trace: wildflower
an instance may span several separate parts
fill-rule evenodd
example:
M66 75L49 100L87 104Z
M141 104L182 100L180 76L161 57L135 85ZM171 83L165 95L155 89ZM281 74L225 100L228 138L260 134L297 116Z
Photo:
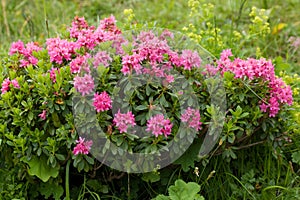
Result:
M86 156L89 152L93 143L93 141L92 140L86 141L85 142L85 138L79 137L79 140L76 140L76 144L77 143L73 150L73 154L75 155L82 154L86 154Z
M17 80L15 79L11 81L11 83L15 89L16 88L19 89L20 87Z
M41 112L38 116L43 120L47 119L46 118L46 110L43 110L42 113Z
M24 57L25 58L20 60L20 65L21 67L25 67L31 64L34 65L36 65L38 61L39 60L32 55L32 54L35 50L35 52L42 50L43 49L36 44L37 43L31 42L30 42L26 44L26 49L23 42L19 40L20 41L12 43L10 50L9 55L14 55L12 54L18 53L24 56Z
M200 121L200 114L199 110L191 109L193 108L188 107L185 111L181 116L181 121L186 123L189 126L187 127L193 128L197 131L201 129L201 125L202 123Z
M59 69L57 68L52 68L49 73L50 73L50 78L54 84L56 81L56 72L59 73Z
M255 78L260 78L264 80L267 84L269 89L269 96L265 97L268 104L262 103L260 106L261 111L265 112L269 112L269 117L273 117L280 111L280 106L279 101L281 104L285 103L291 105L293 101L291 88L284 83L282 79L275 77L274 66L271 61L263 58L259 59L259 60L251 58L244 60L237 58L232 61L227 57L232 56L231 50L224 50L221 54L221 58L217 62L218 66L217 67L221 72L222 75L224 72L229 71L235 74L235 78L247 78L252 81Z
M11 82L10 82L9 78L7 78L3 81L1 90L2 94L6 93L10 88L9 86Z
M112 108L112 101L110 97L107 93L106 91L103 92L99 94L97 91L94 95L93 101L93 105L97 112L107 111L108 110Z
M91 93L94 88L94 82L92 76L88 74L85 74L83 77L77 76L74 78L74 86L78 92L80 92L82 95L83 96L87 94Z
M30 42L26 44L26 52L28 55L32 55L33 52L37 52L43 49L39 46L38 45L38 44L34 42Z
M159 38L160 39L164 40L168 37L169 38L174 39L174 34L168 30L167 29L163 31Z
M101 64L106 67L110 66L109 65L109 62L113 61L112 60L112 59L109 54L105 51L100 51L93 57L94 59L93 65L95 69L96 68Z
M79 48L78 47L78 44L74 42L70 42L66 40L63 40L59 38L50 38L46 41L48 53L50 57L50 61L53 62L55 62L61 65L64 59L68 61L72 59L71 56L75 53L75 49Z
M89 27L87 23L84 18L84 17L79 18L81 17L76 16L72 22L72 26L69 28L70 36L70 37L74 38L78 38L81 30L83 29L87 29Z
M14 42L12 43L9 53L9 55L12 55L16 53L21 53L21 54L25 51L25 47L23 42L20 40L16 42Z
M165 75L167 83L170 83L174 82L174 76L170 75L166 75L166 77Z
M71 73L79 73L82 69L86 71L87 72L91 71L89 70L87 60L90 56L91 55L87 54L85 55L80 55L78 56L70 62L70 67Z
M134 126L136 125L134 116L131 111L127 112L126 114L120 113L120 110L117 111L119 112L115 114L114 117L113 121L120 132L121 133L126 133L129 126L133 127Z
M181 63L183 66L185 70L190 70L194 67L199 68L201 64L202 61L197 52L195 50L194 52L190 50L183 50L181 56Z
M156 136L157 138L159 135L163 135L166 137L171 134L172 125L169 119L165 119L163 115L162 114L158 114L150 118L147 122L147 127L146 131L150 132Z
M141 70L142 66L141 67L140 62L142 59L139 54L134 53L133 55L127 55L123 56L122 60L122 64L123 66L121 70L121 72L125 75L130 73L132 68L133 69L134 69L137 74L141 74Z
M100 25L99 28L101 28L101 29L106 31L113 32L117 33L121 31L116 27L116 20L114 16L112 14L111 16L100 21Z

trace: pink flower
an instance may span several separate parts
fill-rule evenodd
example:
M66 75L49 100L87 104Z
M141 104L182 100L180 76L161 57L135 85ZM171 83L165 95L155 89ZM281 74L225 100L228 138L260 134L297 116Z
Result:
M9 55L14 55L12 54L18 53L24 56L24 59L20 60L21 67L26 67L31 64L34 65L35 65L38 63L38 59L33 56L32 54L35 50L35 52L42 50L43 49L36 44L37 43L31 42L26 44L26 49L23 42L19 40L20 41L12 43L10 50Z
M203 71L202 74L204 75L213 76L217 74L218 70L218 68L212 65L208 64L205 66L206 71Z
M24 45L24 43L20 40L16 42L14 42L12 43L9 53L9 55L12 55L16 53L20 53L21 54L26 51Z
M181 116L181 121L186 123L189 126L187 127L193 128L197 131L201 129L201 125L202 123L200 121L200 114L199 110L191 109L193 108L188 107L185 111Z
M93 101L93 105L95 108L97 112L107 111L108 110L112 108L112 101L110 97L105 90L104 92L100 93L100 94L96 92L94 95Z
M91 56L88 54L84 55L80 55L78 56L70 62L70 67L71 73L77 73L81 72L82 69L86 71L87 72L89 72L90 71L88 66L87 59Z
M234 77L242 79L247 78L252 81L255 78L260 78L265 81L269 89L268 94L265 98L266 104L261 101L260 108L262 112L269 112L269 117L275 117L279 111L282 104L286 104L291 105L293 101L291 88L284 83L281 79L275 76L274 66L271 61L266 59L262 58L258 60L253 58L248 58L247 60L243 60L239 58L235 58L232 62L228 57L233 55L230 50L224 50L221 54L221 58L217 62L218 66L218 70L220 70L222 75L227 71L231 72L236 76Z
M134 53L133 55L126 55L122 57L122 62L123 68L122 66L121 72L125 75L130 73L132 68L133 69L134 69L137 74L141 74L142 73L141 71L142 67L140 63L142 59L139 54Z
M260 106L259 106L262 112L267 112L268 106L267 104L263 103L261 103Z
M56 81L56 73L59 73L60 72L59 68L51 68L50 73L50 78L54 84Z
M106 67L110 66L109 65L109 62L113 61L112 60L112 59L109 54L105 51L100 51L93 57L94 59L94 63L93 61L94 68L96 68L101 64Z
M72 26L69 28L70 36L70 37L74 38L78 38L79 35L81 30L84 29L88 29L89 27L87 23L84 18L85 17L81 17L81 18L76 16L72 22Z
M11 85L12 84L14 88L20 89L20 87L17 80L15 79L11 81Z
M128 128L128 126L130 126L132 127L136 125L134 116L131 111L127 112L126 114L120 113L120 110L117 111L119 112L115 114L114 117L113 121L115 125L121 133L126 133Z
M41 47L37 45L38 44L34 42L30 42L26 44L26 49L28 56L31 56L34 51L37 52L43 49Z
M192 52L194 51L188 50L183 50L181 56L181 63L183 66L185 70L191 70L193 67L198 68L201 66L202 61L200 57L196 51Z
M82 77L78 76L74 77L74 86L76 90L82 94L82 96L84 96L90 93L91 93L94 88L94 81L91 75L87 74L86 74Z
M174 34L168 30L166 30L168 29L164 30L161 34L159 38L160 39L164 40L168 37L172 39L174 38Z
M47 119L46 118L46 112L48 111L44 110L43 109L42 114L41 112L38 116L43 120Z
M114 16L112 14L111 16L100 21L100 26L99 26L102 30L111 31L109 32L114 32L118 31L118 28L116 26L116 21Z
M9 88L11 81L8 79L10 78L6 78L2 83L2 87L1 90L2 94L7 93L5 92L9 91L10 87Z
M78 47L78 44L74 42L70 42L66 40L63 40L59 38L50 38L46 41L48 53L50 57L50 61L53 62L55 62L61 65L64 59L68 61L72 59L71 56L75 53L75 49L79 48Z
M79 137L79 140L76 140L76 144L77 143L73 150L73 154L75 155L82 154L86 154L86 156L89 152L93 143L93 141L92 140L86 141L85 142L85 138L83 138Z
M231 51L231 49L226 49L222 51L220 59L223 61L230 59L228 58L232 56L233 56L233 55Z
M167 83L171 83L174 82L174 76L170 75L167 75L165 76Z
M94 27L90 27L89 29L84 29L79 32L78 37L76 42L79 46L80 47L85 47L91 50L96 46L97 38L94 33Z
M165 119L163 115L162 114L158 114L150 118L147 122L147 127L146 131L150 132L156 136L157 138L159 135L163 135L166 137L171 134L172 125L169 119Z

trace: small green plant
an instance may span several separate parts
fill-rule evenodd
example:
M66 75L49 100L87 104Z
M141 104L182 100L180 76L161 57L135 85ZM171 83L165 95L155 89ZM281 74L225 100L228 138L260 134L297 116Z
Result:
M174 185L170 186L168 189L168 196L163 195L159 195L155 198L152 200L204 200L204 197L197 193L201 192L200 191L200 185L194 182L189 182L187 183L180 179L176 180Z

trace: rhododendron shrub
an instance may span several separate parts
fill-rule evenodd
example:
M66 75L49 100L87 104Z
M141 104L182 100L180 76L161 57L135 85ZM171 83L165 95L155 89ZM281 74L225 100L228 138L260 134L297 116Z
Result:
M126 32L117 27L115 18L111 16L102 20L97 27L88 25L84 18L76 17L67 31L68 38L59 36L47 39L45 44L16 42L12 44L8 56L2 60L0 71L1 92L0 105L0 150L5 153L4 158L8 161L5 167L7 171L17 166L20 174L26 174L18 177L20 181L34 181L39 184L29 186L39 192L44 186L40 180L56 186L62 191L62 180L65 170L72 170L75 175L83 171L93 177L97 176L97 171L105 167L96 159L98 151L104 153L111 150L113 156L104 156L103 160L132 169L140 167L149 171L154 170L156 165L139 166L138 162L134 163L124 157L123 163L117 163L116 156L122 156L125 152L151 154L163 149L185 172L201 160L201 156L213 155L215 153L222 154L226 160L234 159L235 155L231 147L247 142L254 142L264 139L276 142L283 134L285 126L277 119L284 117L286 108L293 103L291 88L275 75L273 63L265 59L249 59L234 58L230 50L224 50L219 59L209 59L205 51L179 34L174 34L167 30L158 29ZM98 143L99 136L111 141L113 145ZM177 154L181 155L187 149L194 152L185 154L178 158ZM166 146L173 141L177 144L171 148ZM210 151L216 143L219 151ZM30 198L36 198L39 194L35 192ZM211 143L204 143L206 135ZM24 188L25 196L28 188ZM188 144L186 149L183 144ZM223 87L224 93L220 92Z

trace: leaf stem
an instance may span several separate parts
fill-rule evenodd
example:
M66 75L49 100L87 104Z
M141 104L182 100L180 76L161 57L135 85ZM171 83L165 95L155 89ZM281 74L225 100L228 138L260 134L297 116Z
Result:
M70 200L69 184L69 169L71 160L68 160L66 167L65 183L66 198L66 200Z

